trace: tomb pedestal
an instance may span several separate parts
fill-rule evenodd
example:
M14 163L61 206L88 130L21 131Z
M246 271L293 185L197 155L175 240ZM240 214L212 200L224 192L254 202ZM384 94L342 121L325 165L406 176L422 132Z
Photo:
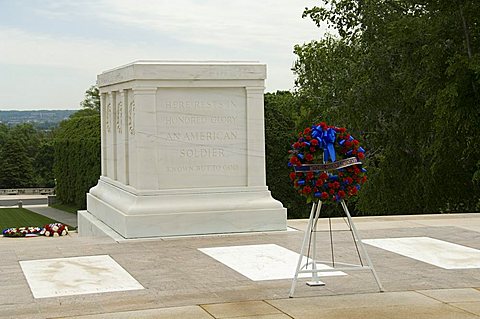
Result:
M266 66L258 63L230 62L176 62L140 61L105 72L97 77L101 96L102 175L98 183L87 195L87 210L79 213L79 235L97 235L107 228L126 238L286 230L286 210L279 201L272 198L265 182L265 163L263 97Z

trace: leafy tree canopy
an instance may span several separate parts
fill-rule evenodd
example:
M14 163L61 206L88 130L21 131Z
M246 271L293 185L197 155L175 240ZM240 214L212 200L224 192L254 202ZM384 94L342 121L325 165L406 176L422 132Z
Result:
M50 147L52 142L52 134L38 129L29 123L25 123L12 126L0 125L0 164L0 188L50 187L54 186L52 169L53 161L53 149Z
M298 96L311 101L310 118L322 117L338 125L345 125L366 143L370 155L367 161L371 179L359 197L358 208L369 213L419 213L441 211L473 211L479 199L480 131L480 7L475 0L441 1L389 0L322 0L323 5L305 10L304 17L309 17L318 25L325 22L336 29L339 36L328 36L321 40L294 47L298 57L294 66Z
M70 118L74 118L92 116L99 116L99 111L89 108L84 108L86 109L82 109L70 115Z
M22 144L19 140L10 135L6 140L0 149L0 156L2 160L2 164L0 166L0 188L22 188L31 187L33 184L34 176L32 162L28 155L27 149Z
M100 175L100 165L101 161L100 148L100 116L98 112L95 116L80 116L74 117L62 122L56 132L54 143L54 152L55 160L53 169L57 183L57 196L61 202L74 205L81 209L86 208L86 194L90 188L96 184Z
M98 112L100 111L100 96L98 87L94 86L91 86L90 88L86 90L84 99L80 104L81 107L85 109L90 109L94 110Z

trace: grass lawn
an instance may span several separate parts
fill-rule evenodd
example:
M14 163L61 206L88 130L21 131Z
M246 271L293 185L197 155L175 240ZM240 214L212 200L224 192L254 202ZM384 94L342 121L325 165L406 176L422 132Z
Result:
M56 222L56 221L23 208L0 208L0 231L1 231L7 228L16 227L22 227L35 226L42 227L46 224L52 223Z

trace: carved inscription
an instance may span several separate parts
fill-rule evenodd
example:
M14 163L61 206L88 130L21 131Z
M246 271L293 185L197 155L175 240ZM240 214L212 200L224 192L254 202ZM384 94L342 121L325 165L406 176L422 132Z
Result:
M106 108L106 116L105 123L107 132L110 133L111 131L112 114L112 106L109 102Z
M116 125L117 131L118 133L122 133L123 119L123 104L121 101L117 104L116 121Z
M245 97L239 89L210 89L165 89L158 91L157 99L158 103L157 124L161 127L159 139L163 150L160 155L161 166L167 176L182 176L190 179L182 182L191 187L226 186L243 186L246 174L246 104Z
M238 171L239 169L239 165L237 164L232 164L228 165L200 165L184 166L168 167L168 171L171 172L179 173L188 172L213 172L234 171Z
M167 133L167 138L172 141L182 141L180 140L189 141L216 141L235 140L239 137L237 131L202 131L200 132L173 132Z
M131 135L135 135L135 113L135 102L133 101L129 103L128 110L128 126L129 132Z

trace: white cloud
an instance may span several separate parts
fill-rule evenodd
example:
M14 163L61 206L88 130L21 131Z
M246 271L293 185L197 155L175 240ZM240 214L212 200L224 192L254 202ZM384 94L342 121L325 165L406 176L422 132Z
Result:
M310 21L300 19L304 7L297 1L286 0L234 1L208 0L204 1L180 0L173 1L157 0L105 0L76 2L67 0L48 0L42 8L36 9L37 13L56 19L67 19L73 16L87 16L106 25L130 27L140 33L144 30L159 35L147 41L140 35L137 39L130 34L124 41L109 41L108 35L104 40L93 39L87 33L81 38L68 36L57 37L47 34L26 32L19 28L0 28L0 40L4 48L0 57L0 61L6 63L33 64L63 66L93 70L103 69L107 65L116 65L143 58L153 58L161 52L161 59L169 58L208 59L208 53L202 52L206 46L222 50L223 59L228 59L226 55L231 54L236 58L243 56L249 57L257 55L262 57L278 59L287 57L293 60L291 53L294 44L301 43L319 37L322 33ZM190 46L190 51L181 48L178 53L170 47L168 52L162 51L162 40L166 37L184 46ZM315 1L309 0L308 2L313 5Z
M301 16L304 8L300 1L273 0L251 1L224 1L220 0L200 1L183 0L169 1L145 0L140 2L135 0L103 0L103 8L108 6L109 10L101 10L96 13L101 19L145 29L152 30L181 39L189 42L214 45L220 47L243 49L245 44L249 47L262 46L279 46L283 43L292 44L320 36L312 22L306 20L302 21ZM309 1L311 5L314 1Z
M26 32L18 29L10 28L0 28L0 43L2 43L2 54L0 54L0 63L15 65L34 65L58 67L65 67L83 70L86 72L97 72L102 69L107 65L114 65L123 64L136 57L141 56L142 51L132 46L122 46L122 51L119 55L119 45L102 41L97 41L89 39L62 37L55 37L49 34Z
M29 31L20 24L6 27L0 25L0 40L1 46L0 65L32 66L32 73L36 66L60 68L71 75L70 91L58 92L57 102L77 106L79 94L73 97L71 91L85 92L85 79L93 78L102 71L140 59L187 60L257 60L267 64L268 68L267 90L291 89L293 85L293 76L290 69L295 58L292 52L294 45L319 38L323 33L310 20L300 18L304 7L317 4L314 0L295 1L291 0L244 0L240 1L210 0L195 1L191 0L92 0L80 1L62 0L44 0L41 7L32 9L37 17L54 24L64 21L62 25L70 25L77 31L43 29L41 25L34 31ZM55 92L53 84L61 81L46 77L42 82L38 75L33 78L40 82L31 83L29 90L38 90L37 96L42 96L41 92ZM97 29L92 37L91 30L82 32L82 23L91 23ZM48 95L40 100L34 98L30 104L48 105ZM2 102L11 105L18 103L7 99ZM0 82L6 83L6 78L0 75ZM22 83L9 83L21 87Z

